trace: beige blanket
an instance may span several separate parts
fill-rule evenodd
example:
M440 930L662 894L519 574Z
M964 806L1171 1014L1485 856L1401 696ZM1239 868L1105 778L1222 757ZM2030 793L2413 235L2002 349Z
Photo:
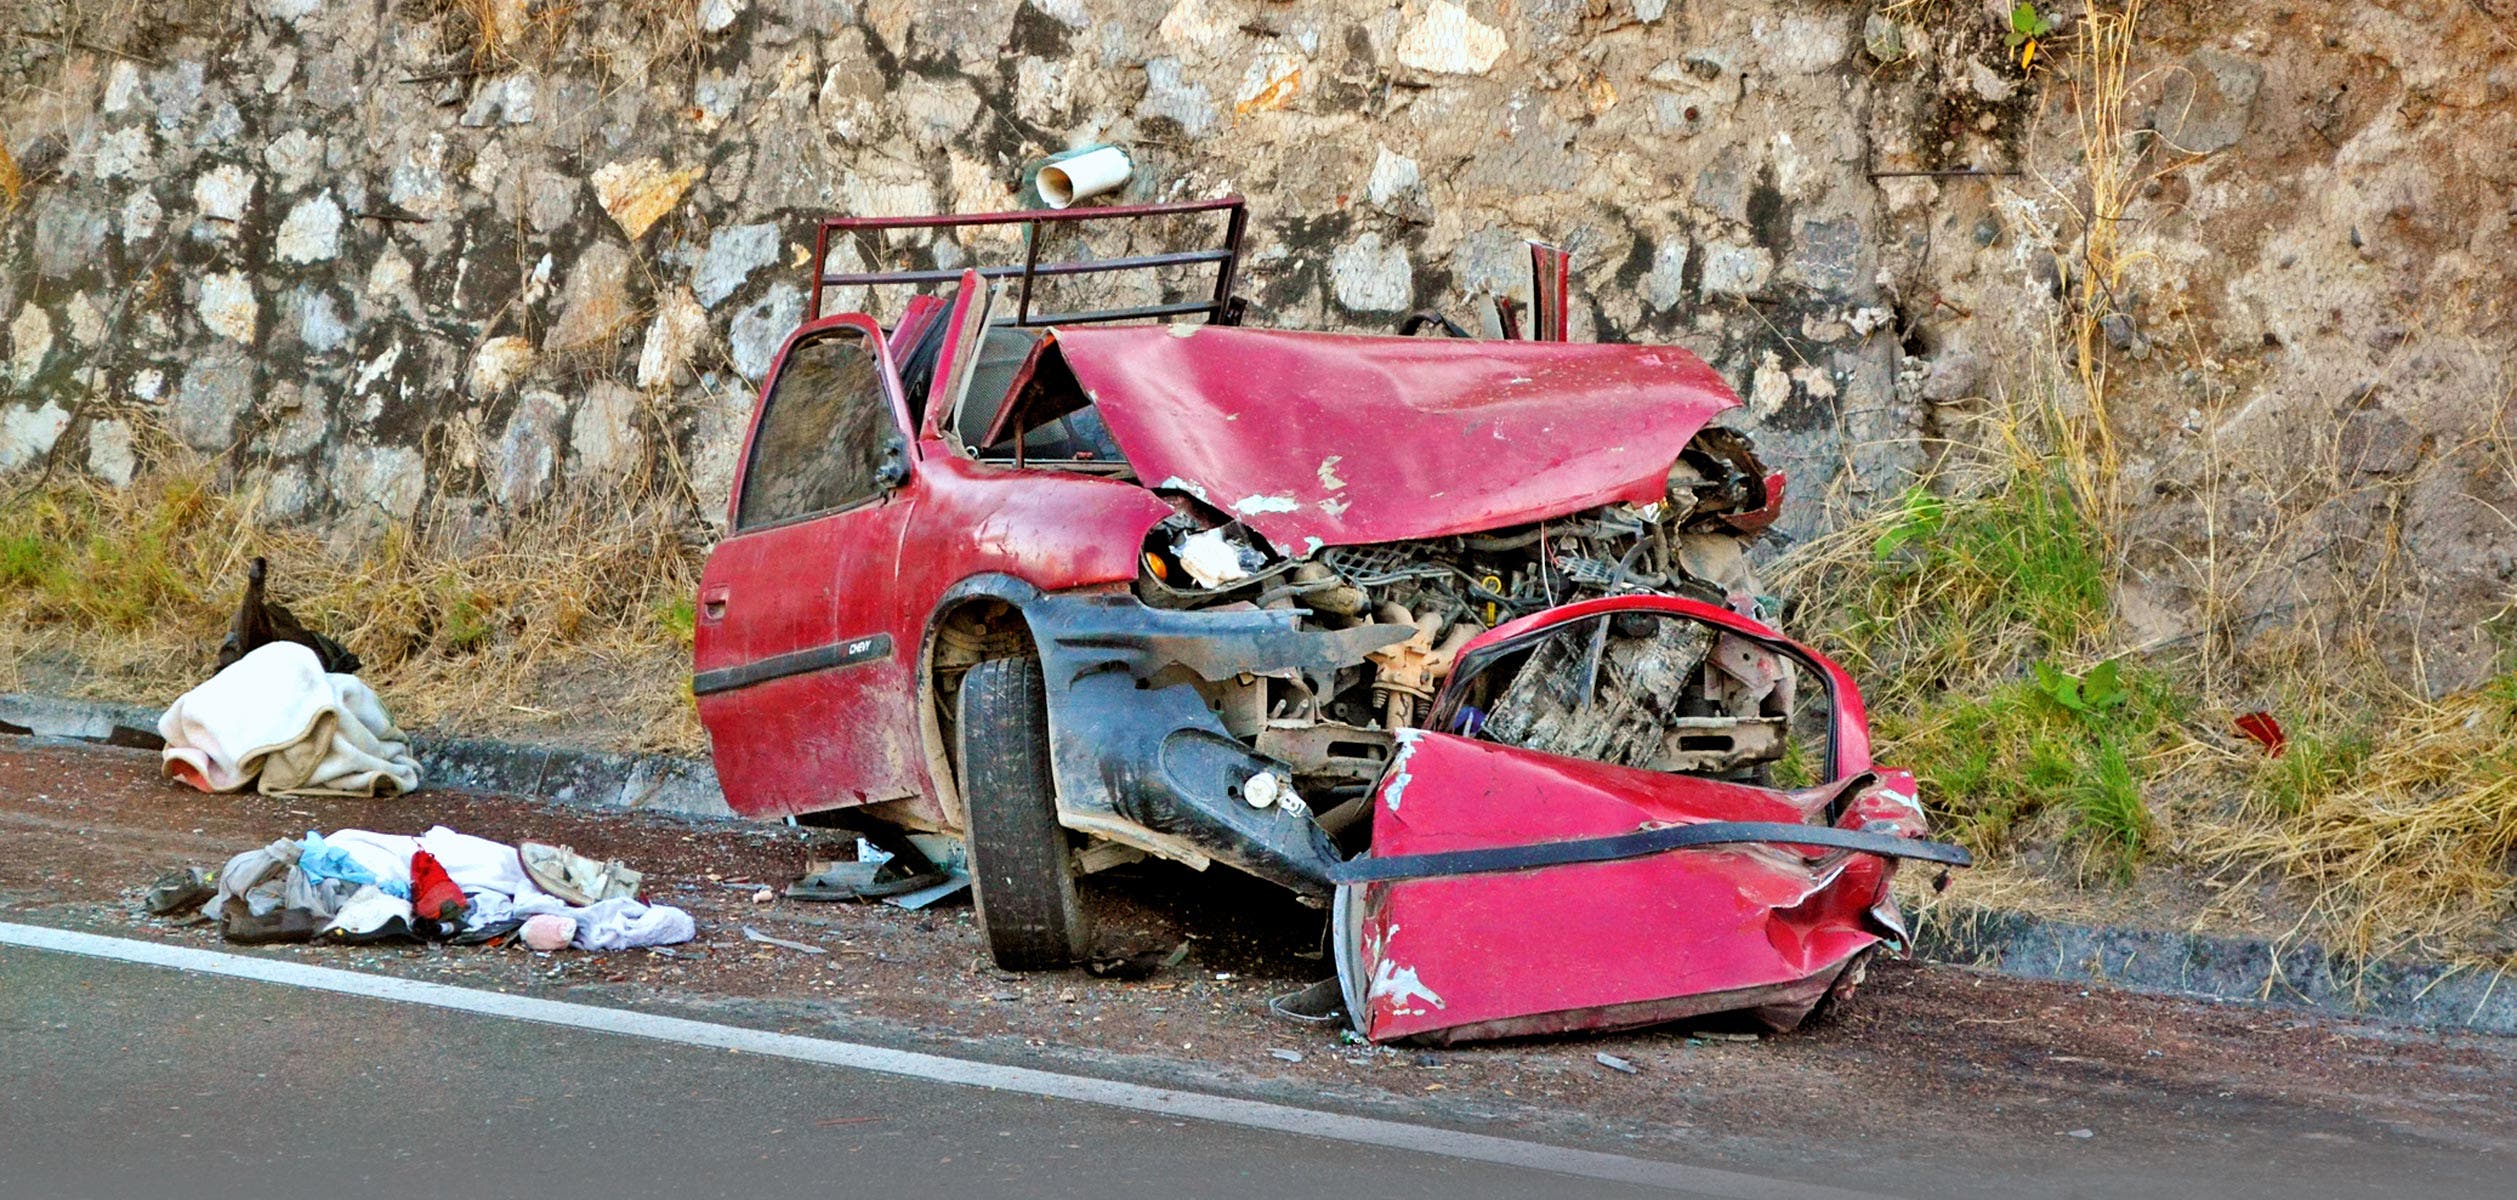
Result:
M235 792L257 785L262 794L393 796L416 790L420 775L407 738L394 724L371 689L354 675L325 673L312 649L292 642L275 642L256 649L174 702L162 716L158 727L167 744L161 760L166 774L207 792Z

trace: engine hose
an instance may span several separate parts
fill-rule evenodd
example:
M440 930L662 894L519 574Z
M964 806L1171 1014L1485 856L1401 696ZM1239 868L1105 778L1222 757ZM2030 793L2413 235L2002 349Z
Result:
M1542 534L1534 529L1521 534L1499 537L1468 535L1460 539L1463 545L1472 550L1484 553L1496 553L1525 548L1538 540Z

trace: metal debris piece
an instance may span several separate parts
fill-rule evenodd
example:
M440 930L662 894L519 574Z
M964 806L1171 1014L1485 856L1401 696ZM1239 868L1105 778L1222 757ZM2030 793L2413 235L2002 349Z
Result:
M1598 1064L1621 1073L1632 1075L1640 1073L1639 1068L1630 1061L1621 1057L1603 1052L1594 1054L1594 1059Z
M765 934L750 925L743 925L741 931L744 937L752 941L811 954L819 955L828 953L825 948L805 943L780 938Z

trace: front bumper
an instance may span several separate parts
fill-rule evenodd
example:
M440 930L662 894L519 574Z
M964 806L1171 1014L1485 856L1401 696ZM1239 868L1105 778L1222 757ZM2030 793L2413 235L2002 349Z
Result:
M1254 752L1231 735L1194 686L1154 681L1175 666L1218 684L1244 674L1281 677L1310 676L1321 691L1338 668L1362 662L1368 653L1412 635L1412 627L1369 626L1339 631L1299 630L1291 614L1260 610L1191 612L1151 608L1124 594L1078 593L1036 596L1021 605L1041 657L1060 819L1070 827L1124 837L1130 825L1154 836L1138 840L1159 849L1183 847L1313 897L1328 896L1339 853L1287 785L1276 802L1255 806L1244 789L1255 776L1292 777L1289 766Z

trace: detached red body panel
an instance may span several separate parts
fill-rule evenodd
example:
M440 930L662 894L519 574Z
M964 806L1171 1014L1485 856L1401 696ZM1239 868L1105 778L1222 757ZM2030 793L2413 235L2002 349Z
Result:
M1328 546L1392 542L1496 529L1619 502L1650 503L1664 499L1669 471L1692 436L1738 398L1703 361L1678 347L1378 337L1213 326L1135 326L1059 330L1056 345L1140 477L1150 486L1180 488L1229 513L1289 554Z
M1900 934L1887 888L1894 864L1868 854L1760 844L1683 850L1620 861L1358 885L1338 895L1338 954L1350 1012L1369 1039L1439 1042L1626 1028L1715 1012L1747 1010L1778 1029L1795 1026L1865 950ZM1380 856L1475 850L1627 833L1657 825L1720 821L1807 822L1820 819L1835 788L1798 794L1563 758L1433 733L1409 735L1376 795L1373 853ZM1850 782L1884 794L1861 797L1843 813L1851 828L1905 811L1910 781L1864 777Z

